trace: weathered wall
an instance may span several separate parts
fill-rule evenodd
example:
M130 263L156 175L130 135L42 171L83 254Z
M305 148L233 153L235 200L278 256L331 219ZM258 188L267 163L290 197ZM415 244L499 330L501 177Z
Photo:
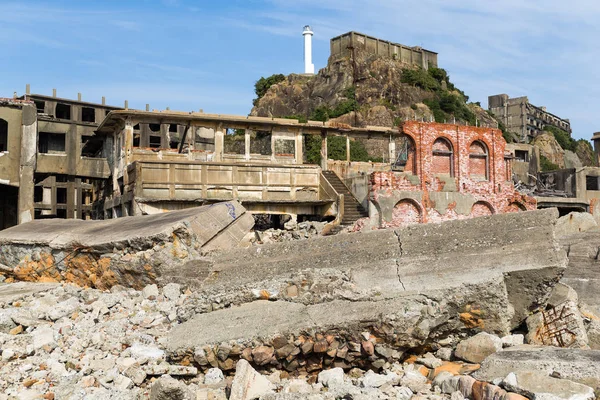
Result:
M403 124L403 132L413 140L415 149L409 156L404 172L376 172L371 175L370 199L371 205L369 210L372 225L387 226L398 226L409 223L424 222L438 222L446 220L467 218L500 213L536 209L535 199L520 194L515 191L504 156L505 142L499 130L493 129L444 124L411 122Z
M21 134L22 112L22 104L10 105L11 99L4 102L0 101L0 119L3 119L8 125L7 151L0 153L0 184L15 186L19 186L20 178L20 171L19 167L21 147Z
M352 49L359 49L375 55L389 57L400 60L405 63L419 66L426 69L431 65L437 68L438 62L437 57L437 53L423 49L417 46L413 47L391 42L366 35L356 32L350 32L330 39L330 55L332 59L350 56L352 53Z

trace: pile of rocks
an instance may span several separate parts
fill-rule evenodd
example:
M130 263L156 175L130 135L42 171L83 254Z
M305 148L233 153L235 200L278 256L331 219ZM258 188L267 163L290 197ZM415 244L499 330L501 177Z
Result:
M258 245L296 240L303 240L319 236L328 222L308 221L298 223L294 221L289 221L284 224L284 229L277 229L271 228L261 231L257 230L247 235L243 241L252 245Z
M146 286L142 291L115 286L109 291L81 288L68 284L30 285L34 290L14 294L13 284L0 284L0 399L85 399L237 399L357 399L408 399L417 394L431 398L516 400L522 398L515 393L529 394L539 390L528 384L532 379L521 371L500 380L489 379L478 381L469 375L478 370L481 362L502 349L523 344L523 335L511 335L501 338L483 332L466 339L450 336L433 344L427 353L416 355L379 344L375 338L365 333L363 337L345 341L340 337L309 337L292 347L288 339L275 337L269 346L256 342L254 347L232 346L196 350L193 358L176 359L168 351L168 333L182 321L181 313L195 298L189 290L183 291L181 286L171 283L160 289L155 285ZM583 399L593 399L593 390L581 384L543 375L545 379L559 381Z

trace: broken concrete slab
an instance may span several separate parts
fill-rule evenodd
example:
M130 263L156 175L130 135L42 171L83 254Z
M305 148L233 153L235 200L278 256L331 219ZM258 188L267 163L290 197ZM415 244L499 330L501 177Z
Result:
M162 281L170 270L174 270L189 260L200 258L202 254L208 251L235 247L253 225L254 219L239 203L232 201L167 213L96 221L68 220L36 220L0 232L0 263L13 269L7 272L5 267L0 273L15 280L34 281L68 281L84 286L107 288L117 284L139 288L151 283Z
M592 214L585 212L572 212L558 219L556 225L556 234L559 238L591 230L598 230L598 223Z
M588 231L560 238L560 244L566 249L568 256L568 267L563 276L561 282L573 288L577 293L580 301L586 304L594 314L600 316L600 231Z
M496 379L502 379L512 372L521 372L538 371L548 375L555 373L562 378L566 379L596 388L600 386L600 351L594 350L570 349L542 346L523 345L508 348L493 354L486 358L481 365L481 368L472 375L477 379L491 382Z
M517 393L531 399L538 399L591 400L595 399L594 389L588 386L565 379L560 379L552 377L540 371L520 371L512 375L511 382L505 379L502 384L506 390Z
M546 210L411 227L396 230L351 234L219 253L212 263L190 263L200 276L198 296L209 304L191 309L187 321L173 329L167 342L170 356L176 359L192 355L197 347L212 353L222 343L234 343L242 348L262 345L278 348L272 341L275 336L282 335L298 359L294 365L285 357L274 356L273 362L292 369L313 362L319 364L325 362L322 356L312 358L312 343L318 343L320 336L333 336L342 350L343 357L339 362L347 366L368 363L368 346L361 352L365 332L378 339L378 343L390 343L400 350L432 343L453 333L471 334L478 329L504 336L524 319L519 317L544 304L566 265L566 256L554 241L553 228L557 212ZM322 344L321 351L337 355L337 350ZM311 342L303 351L301 341ZM354 353L348 362L347 353Z
M0 303L4 303L8 304L30 295L51 290L57 287L58 283L43 283L21 282L9 284L0 284Z

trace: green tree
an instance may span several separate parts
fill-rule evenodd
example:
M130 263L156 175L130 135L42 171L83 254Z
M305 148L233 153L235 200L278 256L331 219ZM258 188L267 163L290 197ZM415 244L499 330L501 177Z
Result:
M287 78L282 74L275 74L266 78L262 77L255 83L255 93L257 98L253 100L253 104L256 106L258 102L264 95L272 85L276 84L285 80Z

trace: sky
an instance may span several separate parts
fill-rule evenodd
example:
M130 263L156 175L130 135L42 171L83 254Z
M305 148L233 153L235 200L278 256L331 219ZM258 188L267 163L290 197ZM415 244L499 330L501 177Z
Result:
M262 76L303 72L303 25L310 24L313 30L313 61L317 70L326 66L330 38L352 30L410 46L418 45L439 53L438 65L447 70L453 83L486 109L488 95L505 93L512 97L527 96L531 102L560 117L570 119L574 137L590 139L593 133L600 130L597 107L600 97L600 83L597 70L600 63L600 2L596 0L410 0L261 0L86 0L22 1L0 0L0 98L23 94L28 82L33 93L50 95L55 87L59 97L75 98L80 91L84 101L99 102L104 95L108 104L120 106L128 99L130 108L165 109L247 115L251 110L255 82Z

